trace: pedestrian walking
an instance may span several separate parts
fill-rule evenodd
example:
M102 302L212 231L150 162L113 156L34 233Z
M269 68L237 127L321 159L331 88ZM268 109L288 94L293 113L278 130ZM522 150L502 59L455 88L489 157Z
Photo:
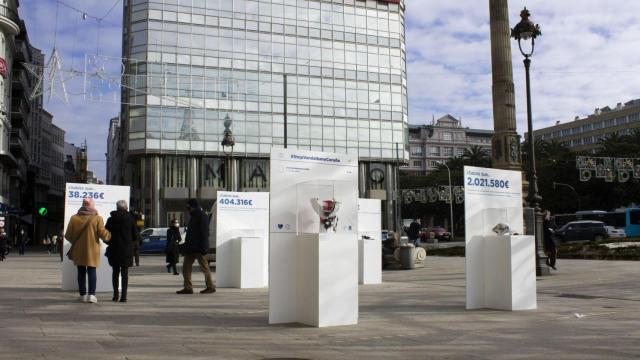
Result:
M140 267L140 257L139 250L141 245L142 239L139 232L139 231L136 225L137 236L134 240L133 247L133 256L135 263L136 267ZM134 223L135 225L135 220Z
M57 246L60 259L61 262L63 262L63 251L64 243L63 228L62 226L57 236L56 246Z
M177 219L173 219L167 231L167 241L165 249L167 268L167 272L170 272L172 268L174 275L180 275L177 271L177 266L176 266L179 261L179 244L182 239L179 229L179 223Z
M127 302L128 278L128 268L133 265L133 255L134 243L137 242L139 234L133 218L128 212L128 203L124 200L119 200L116 204L116 211L112 211L109 218L106 223L105 227L110 232L111 236L107 249L106 254L109 264L112 268L112 276L113 296L112 301ZM119 280L121 280L121 292L118 291Z
M420 224L419 224L417 219L413 219L407 231L406 232L410 243L413 243L417 248L420 244Z
M205 275L206 288L199 293L204 294L214 293L216 290L213 284L206 256L209 248L209 221L208 217L201 207L196 199L189 199L187 208L190 213L190 219L188 224L184 246L183 275L184 281L184 285L183 289L176 292L178 294L193 294L193 288L191 280L192 266L195 260L197 260L201 270Z
M18 235L19 255L24 255L28 238L23 228L20 228Z
M544 214L543 224L544 230L544 235L543 240L544 244L544 249L547 256L546 262L548 266L557 271L556 265L557 255L557 246L555 237L553 235L551 227L551 213L547 210Z
M4 229L5 228L0 228L0 261L4 260L7 253L8 239L8 237Z
M68 254L69 257L77 267L78 275L78 284L80 296L80 301L84 302L97 303L97 299L95 295L96 285L96 269L100 264L101 249L100 238L107 243L110 239L110 234L105 228L102 217L98 213L93 200L89 198L85 198L77 213L73 215L69 221L65 234L65 238L72 244ZM87 289L87 276L88 278L88 292Z

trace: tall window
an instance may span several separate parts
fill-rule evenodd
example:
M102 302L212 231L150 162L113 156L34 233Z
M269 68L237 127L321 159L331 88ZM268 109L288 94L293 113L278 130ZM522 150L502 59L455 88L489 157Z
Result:
M264 159L243 159L240 166L241 170L240 179L240 188L249 188L266 189L268 188L269 174L269 167L268 160Z
M224 160L219 158L204 158L201 160L200 173L200 182L199 186L204 187L225 188L225 175Z
M462 157L464 155L465 149L466 148L456 148L455 153L456 157Z
M440 148L438 147L429 147L429 155L432 156L440 156Z
M452 157L453 155L453 147L444 147L443 156L448 157Z
M422 167L422 161L413 161L413 167Z
M187 169L187 162L188 158L184 157L164 157L163 160L163 187L186 187Z
M410 154L413 155L417 155L415 156L421 155L423 154L422 147L411 147L410 150Z
M442 139L446 141L449 141L453 140L453 134L450 132L443 132L442 135Z

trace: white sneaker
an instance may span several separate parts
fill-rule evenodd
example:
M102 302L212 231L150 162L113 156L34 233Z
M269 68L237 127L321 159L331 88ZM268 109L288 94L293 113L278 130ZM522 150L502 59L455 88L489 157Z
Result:
M88 302L93 303L97 303L98 301L95 295L89 295L88 298Z
M79 302L83 302L84 303L88 302L88 295L80 295L78 299Z

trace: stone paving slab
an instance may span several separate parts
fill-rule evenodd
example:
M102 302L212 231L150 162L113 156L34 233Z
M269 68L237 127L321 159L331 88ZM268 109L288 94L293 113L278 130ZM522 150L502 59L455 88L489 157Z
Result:
M58 257L29 253L22 257L12 255L0 264L0 359L255 359L296 358L320 360L359 359L636 359L640 358L640 262L580 260L560 260L559 270L548 277L538 278L538 310L514 312L490 310L465 310L464 258L428 257L424 268L407 271L384 271L382 285L360 286L360 316L358 325L317 329L297 324L268 325L268 291L264 289L220 289L213 295L175 295L182 284L182 276L167 275L162 256L144 256L141 267L131 268L129 303L111 303L109 293L98 294L99 304L78 303L76 292L61 292ZM204 282L201 273L194 271L194 286L204 288Z

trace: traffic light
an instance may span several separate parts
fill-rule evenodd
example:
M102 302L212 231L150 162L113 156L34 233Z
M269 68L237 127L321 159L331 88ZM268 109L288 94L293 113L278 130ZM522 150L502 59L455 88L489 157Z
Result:
M46 216L46 215L48 211L46 207L41 207L38 209L38 213L42 216Z

